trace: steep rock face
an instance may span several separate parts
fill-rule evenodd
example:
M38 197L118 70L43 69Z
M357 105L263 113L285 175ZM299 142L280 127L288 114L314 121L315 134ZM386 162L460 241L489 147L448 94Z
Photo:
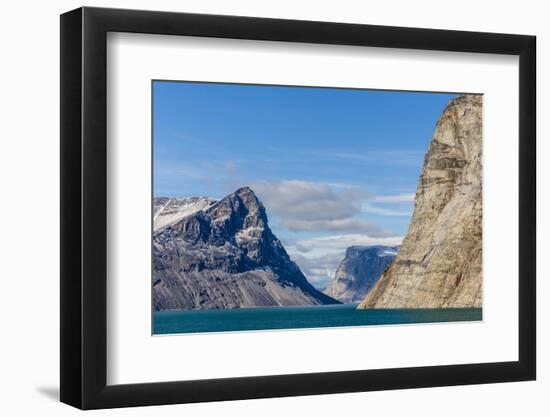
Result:
M374 286L386 268L393 260L397 254L398 246L378 246L354 246L347 248L344 259L340 263L333 279L330 284L324 291L324 293L344 303L357 303L362 301L368 293Z
M425 158L423 170L416 193L414 214L407 234L395 260L382 276L375 287L358 308L427 308L450 307L482 307L482 97L478 95L463 95L451 101L438 120L433 138Z
M250 188L244 187L202 210L187 216L175 223L161 229L153 236L153 301L155 310L184 309L211 309L287 305L332 304L338 302L315 289L288 255L281 243L270 230L264 207Z

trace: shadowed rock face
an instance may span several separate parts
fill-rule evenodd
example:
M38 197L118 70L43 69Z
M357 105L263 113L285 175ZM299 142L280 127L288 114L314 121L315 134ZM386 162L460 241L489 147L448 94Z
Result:
M173 224L163 228L153 235L153 301L155 310L184 309L213 309L264 306L291 305L331 304L338 302L315 289L307 280L296 264L291 260L283 246L270 229L264 207L250 188L244 187L202 210L194 213Z
M395 260L385 272L359 308L482 307L482 97L475 95L463 95L451 101L437 123L432 141L425 158L423 170L416 193L414 214L407 234Z
M344 259L340 263L333 279L328 287L324 291L324 293L344 303L357 303L362 301L368 293L374 286L386 268L393 260L397 254L398 246L354 246L347 248Z

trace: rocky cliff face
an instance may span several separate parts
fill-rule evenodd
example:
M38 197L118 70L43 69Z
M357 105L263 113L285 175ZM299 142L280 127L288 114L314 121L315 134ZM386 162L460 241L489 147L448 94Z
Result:
M463 95L451 101L437 123L432 141L425 158L423 170L416 193L414 214L407 234L395 260L358 308L396 308L481 307L482 303L482 97L477 95Z
M250 188L244 187L213 204L207 204L206 208L187 215L178 221L157 229L153 237L153 302L155 310L184 309L211 309L287 305L333 304L338 302L315 289L307 280L298 267L289 257L281 243L268 227L268 220L264 207Z
M382 246L377 246L354 246L347 248L344 259L340 263L333 279L330 284L324 291L324 293L344 303L360 303L377 282L381 275L387 267L394 259L397 254L398 247Z

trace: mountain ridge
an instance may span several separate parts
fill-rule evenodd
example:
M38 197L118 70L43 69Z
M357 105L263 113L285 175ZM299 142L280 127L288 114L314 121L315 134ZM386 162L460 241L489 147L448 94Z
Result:
M307 280L297 265L291 260L282 244L269 228L265 207L249 187L241 187L236 191L198 211L184 217L178 221L161 229L153 235L153 301L155 310L184 309L206 309L288 305L333 304L337 301L315 289Z

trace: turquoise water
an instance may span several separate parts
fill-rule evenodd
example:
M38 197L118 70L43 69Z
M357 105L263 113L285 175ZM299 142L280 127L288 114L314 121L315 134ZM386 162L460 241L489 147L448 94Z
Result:
M469 321L477 321L482 320L482 309L476 308L418 309L398 309L356 310L356 304L342 304L338 305L277 307L266 307L220 310L185 310L154 312L153 334L170 334L279 329L290 329L377 325L446 322Z

